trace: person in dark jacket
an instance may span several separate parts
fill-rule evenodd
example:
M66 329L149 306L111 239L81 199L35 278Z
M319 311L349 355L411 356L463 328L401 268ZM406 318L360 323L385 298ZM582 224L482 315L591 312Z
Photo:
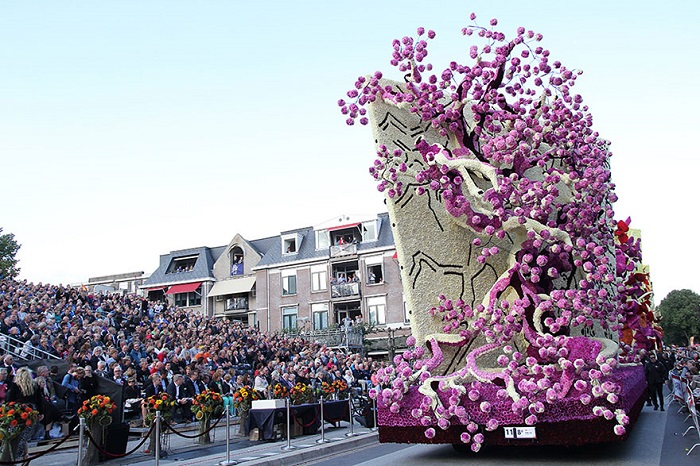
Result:
M652 402L654 406L654 410L658 410L660 405L661 411L664 411L663 385L668 376L668 372L663 363L657 360L656 354L652 352L649 356L649 360L645 365L645 373Z

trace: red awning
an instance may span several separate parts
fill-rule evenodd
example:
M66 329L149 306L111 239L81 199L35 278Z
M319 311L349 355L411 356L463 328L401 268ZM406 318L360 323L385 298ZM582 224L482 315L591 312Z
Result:
M359 226L361 224L359 221L358 223L354 223L338 226L328 228L328 231L336 231L338 230L351 228Z
M202 282L193 282L195 283L180 284L171 286L165 294L187 293L195 291L200 286Z
M166 286L157 286L159 287L146 288L142 291L148 292L152 292L159 291L163 290L167 288Z

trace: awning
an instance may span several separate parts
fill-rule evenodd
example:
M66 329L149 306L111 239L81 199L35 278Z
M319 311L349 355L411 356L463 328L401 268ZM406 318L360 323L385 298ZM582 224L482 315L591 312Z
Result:
M329 232L334 231L356 227L357 227L362 224L360 222L354 223L338 226L328 228L328 230Z
M195 291L200 286L202 282L193 282L195 283L190 283L174 285L170 287L166 293L167 294L187 293Z
M142 288L143 291L148 292L152 292L161 291L167 288L166 286L158 286L156 287L146 288Z
M232 279L216 282L208 294L208 296L219 296L230 295L240 293L245 293L250 292L255 284L255 277L244 277L240 278Z

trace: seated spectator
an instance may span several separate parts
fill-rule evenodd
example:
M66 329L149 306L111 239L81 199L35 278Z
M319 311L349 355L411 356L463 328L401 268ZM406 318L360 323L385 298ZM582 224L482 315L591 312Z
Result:
M193 398L194 398L188 387L184 382L184 376L181 374L175 374L173 377L173 381L168 385L167 390L168 395L175 401L175 405L173 408L172 416L175 422L191 422L193 419L193 414L191 410Z

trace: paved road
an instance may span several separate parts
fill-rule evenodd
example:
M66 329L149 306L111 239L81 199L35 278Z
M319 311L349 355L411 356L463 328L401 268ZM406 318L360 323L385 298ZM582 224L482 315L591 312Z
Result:
M493 465L529 465L552 464L580 465L601 464L613 466L668 466L700 465L700 447L689 457L685 455L688 448L698 441L698 436L681 436L688 424L683 423L686 414L677 414L678 405L672 405L667 412L655 411L650 407L645 407L627 442L615 444L594 445L574 448L550 447L528 448L485 448L477 454L468 454L458 453L449 445L419 445L383 444L346 454L307 463L317 466L345 466L356 465L361 466L380 465L423 466L433 464L442 466L471 464L488 466Z

